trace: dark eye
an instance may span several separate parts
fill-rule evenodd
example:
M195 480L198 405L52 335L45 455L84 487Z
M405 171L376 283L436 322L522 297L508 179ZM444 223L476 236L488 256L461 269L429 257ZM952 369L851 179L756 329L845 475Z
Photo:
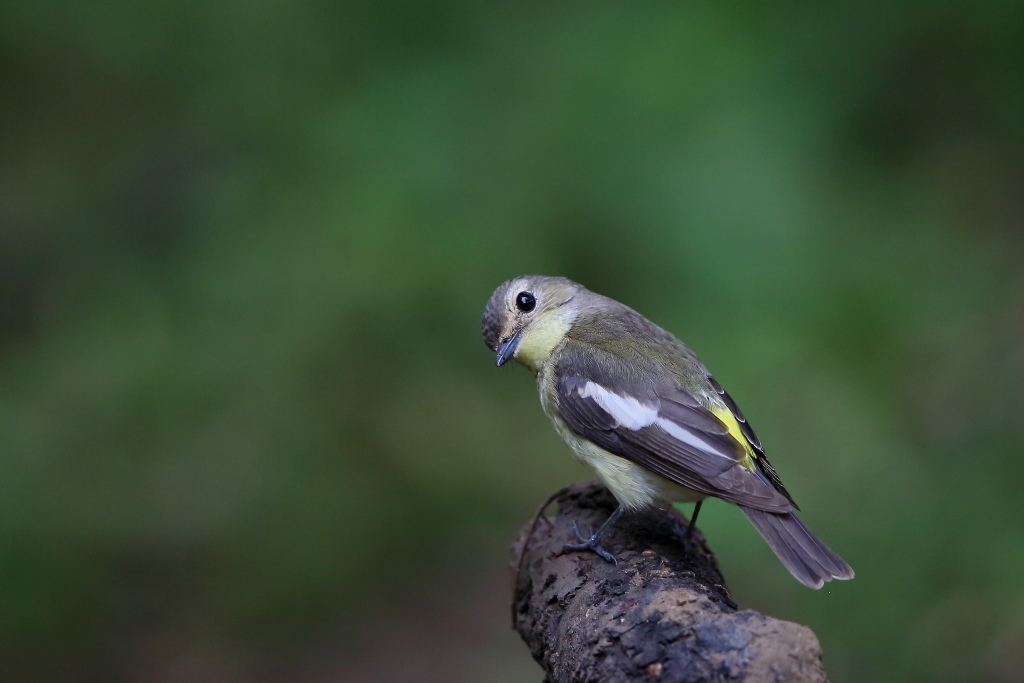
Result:
M529 312L535 308L536 300L533 294L524 291L519 293L516 298L516 306L520 311Z

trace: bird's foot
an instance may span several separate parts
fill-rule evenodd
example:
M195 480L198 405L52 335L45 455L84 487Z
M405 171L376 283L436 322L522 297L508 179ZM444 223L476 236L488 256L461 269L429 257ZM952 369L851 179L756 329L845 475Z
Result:
M595 553L608 562L618 565L615 557L601 546L599 542L600 532L603 528L596 534L592 534L588 539L584 539L577 526L575 521L573 527L574 532L579 543L575 544L565 544L562 550L569 551L580 551L589 550Z
M687 552L691 551L694 547L696 543L694 534L695 526L691 523L683 524L678 518L673 518L673 532L679 539Z
M693 510L689 522L685 528L677 517L673 517L673 531L678 536L687 552L689 552L693 549L695 542L696 521L702 506L703 501L697 501Z

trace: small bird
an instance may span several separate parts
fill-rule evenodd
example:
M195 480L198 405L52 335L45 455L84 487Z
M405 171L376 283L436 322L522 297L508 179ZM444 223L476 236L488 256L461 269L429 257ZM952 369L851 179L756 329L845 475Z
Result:
M576 528L577 544L566 544L566 550L591 550L613 564L616 559L600 545L600 536L624 513L675 502L696 502L688 531L691 535L703 500L711 496L738 505L794 578L815 590L831 579L853 579L853 569L809 530L796 514L798 507L769 462L759 441L737 406L688 346L629 307L565 278L530 275L509 280L494 290L482 318L482 335L500 367L513 358L536 374L542 407L574 454L593 469L620 505L600 528L586 540Z

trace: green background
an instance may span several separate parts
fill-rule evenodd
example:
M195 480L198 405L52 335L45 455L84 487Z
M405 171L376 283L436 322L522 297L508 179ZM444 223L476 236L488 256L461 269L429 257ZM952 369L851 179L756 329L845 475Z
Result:
M1024 667L1024 8L1018 1L959 3L554 3L250 1L24 2L0 2L0 679L12 681L539 681L543 675L508 626L509 546L540 500L562 485L591 476L570 457L540 410L532 376L521 368L497 370L479 335L479 318L492 289L509 277L530 272L565 275L632 306L690 343L743 408L808 521L857 570L857 579L810 592L792 579L737 510L720 502L706 505L700 520L739 604L813 627L834 680L1013 681Z

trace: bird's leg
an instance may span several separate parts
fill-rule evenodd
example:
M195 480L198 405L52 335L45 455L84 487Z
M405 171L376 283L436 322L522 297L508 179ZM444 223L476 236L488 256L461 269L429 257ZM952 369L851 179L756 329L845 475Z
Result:
M702 505L703 500L701 500L696 502L691 516L689 525L686 534L687 541L692 541L694 532L696 527L696 521Z
M674 532L679 538L687 550L691 548L696 527L696 521L703 501L697 501L691 515L689 523L684 530L677 517L673 521Z
M599 540L603 533L612 525L617 521L624 511L624 507L620 505L589 539L584 539L577 526L575 521L572 526L579 544L565 544L563 549L567 551L590 550L594 552L607 561L613 564L617 564L615 557L600 545Z

